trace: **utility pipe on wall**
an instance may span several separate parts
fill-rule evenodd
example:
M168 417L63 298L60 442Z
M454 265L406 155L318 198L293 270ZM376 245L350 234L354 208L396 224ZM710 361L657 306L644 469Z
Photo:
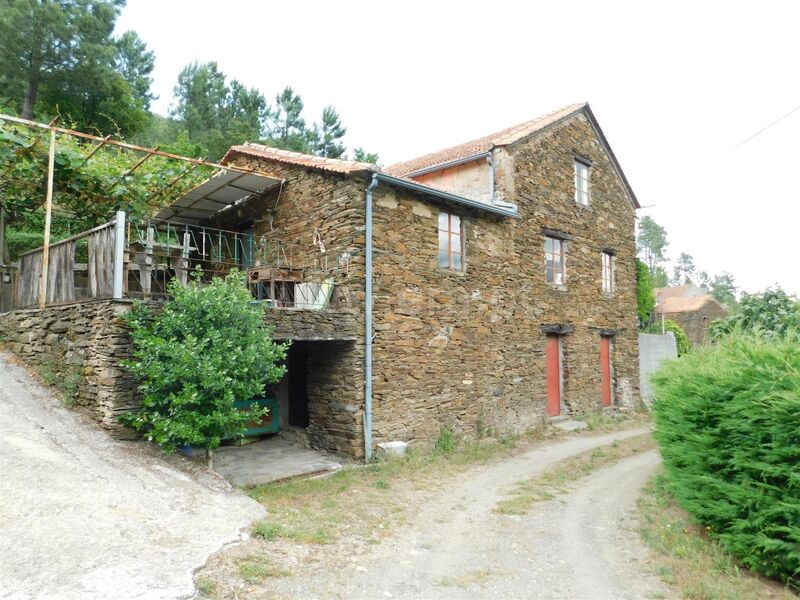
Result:
M371 459L372 453L372 349L373 327L372 307L373 301L372 293L373 283L373 232L372 228L373 206L373 190L378 186L379 180L376 172L366 191L365 244L366 242L365 259L365 380L364 384L365 400L364 429L365 458L368 463Z

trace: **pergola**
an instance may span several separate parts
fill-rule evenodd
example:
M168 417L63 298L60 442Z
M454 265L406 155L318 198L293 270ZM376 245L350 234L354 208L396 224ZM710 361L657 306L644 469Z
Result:
M121 141L109 136L104 137L56 126L54 121L48 124L0 114L0 121L31 129L49 131L46 189L44 200L44 240L42 248L38 292L39 307L44 308L46 304L54 187L54 177L57 136L62 134L93 143L86 153L79 167L87 165L101 150L115 149L131 152L131 162L109 186L109 192L130 177L135 176L140 167L153 157L158 157L187 164L183 170L165 184L158 185L148 192L148 202L165 195L178 198L158 212L157 218L187 224L198 224L227 208L273 187L282 185L283 179L258 170L224 165L203 159L194 158L161 151L159 147L148 148ZM212 175L201 184L188 190L184 188L192 183L192 174L199 168L212 169ZM4 247L5 223L5 208L0 204L0 248ZM118 235L117 244L122 238Z

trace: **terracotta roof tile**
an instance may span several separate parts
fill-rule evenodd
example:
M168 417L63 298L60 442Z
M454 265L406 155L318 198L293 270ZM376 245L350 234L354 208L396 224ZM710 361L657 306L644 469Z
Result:
M315 156L271 147L248 142L242 145L232 146L219 163L226 164L237 154L260 158L334 172L349 174L359 172L375 172L379 170L375 165L368 163Z
M707 303L711 301L716 302L716 299L712 295L706 294L702 295L687 297L666 297L661 305L656 307L656 311L659 315L663 312L665 314L691 312L700 309Z
M520 140L586 107L586 102L568 106L554 112L489 135L411 160L395 164L385 168L384 172L394 176L404 176L414 172L486 152L494 147L508 145Z

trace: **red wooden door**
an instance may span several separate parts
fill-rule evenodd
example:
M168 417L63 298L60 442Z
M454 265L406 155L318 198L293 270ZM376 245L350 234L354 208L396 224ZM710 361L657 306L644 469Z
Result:
M605 406L611 406L611 376L610 353L610 336L601 336L600 341L600 354L602 405Z
M547 399L546 412L548 416L557 416L560 414L561 402L561 379L560 350L559 335L549 334L546 339L546 381Z

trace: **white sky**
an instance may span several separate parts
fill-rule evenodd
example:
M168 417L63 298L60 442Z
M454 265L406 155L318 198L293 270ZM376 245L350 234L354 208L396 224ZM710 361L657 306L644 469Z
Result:
M334 104L347 128L346 144L379 153L384 165L403 160L496 131L575 102L589 101L645 210L668 231L670 258L684 251L692 254L698 267L712 274L731 270L741 288L753 292L778 282L789 292L800 293L798 182L800 110L740 147L740 142L800 105L800 79L798 75L800 3L784 2L587 2L450 2L405 0L401 2L287 1L129 0L118 22L119 31L135 29L157 56L154 74L155 110L166 114L178 72L188 62L216 60L224 73L264 92L269 101L287 83L303 96L307 122L317 119L324 104Z

